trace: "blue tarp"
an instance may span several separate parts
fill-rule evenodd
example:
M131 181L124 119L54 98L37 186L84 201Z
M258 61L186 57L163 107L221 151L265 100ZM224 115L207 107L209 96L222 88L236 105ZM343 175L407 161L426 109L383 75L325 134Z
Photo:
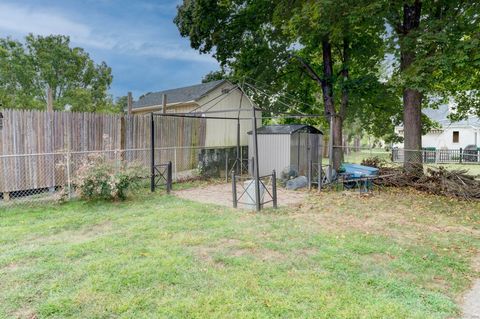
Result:
M342 170L343 174L347 175L351 178L356 178L369 177L378 176L379 173L379 169L377 168L366 166L355 164L344 163L341 167L341 172Z

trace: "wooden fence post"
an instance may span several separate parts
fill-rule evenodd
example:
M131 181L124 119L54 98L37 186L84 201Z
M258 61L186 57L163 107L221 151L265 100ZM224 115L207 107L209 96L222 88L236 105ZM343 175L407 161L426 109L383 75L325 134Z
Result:
M128 92L127 95L127 114L130 115L132 114L133 106L133 101L132 92Z

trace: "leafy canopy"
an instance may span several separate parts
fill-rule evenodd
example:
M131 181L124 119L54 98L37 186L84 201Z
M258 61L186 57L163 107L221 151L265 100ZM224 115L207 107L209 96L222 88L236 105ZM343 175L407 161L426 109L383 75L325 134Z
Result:
M332 83L336 108L340 108L343 90L348 91L349 105L345 117L346 122L361 122L365 129L378 135L384 135L388 132L393 132L391 117L400 111L400 100L396 92L384 81L380 81L385 50L384 36L386 24L381 16L382 3L367 1L323 1L258 0L254 1L240 0L223 1L207 0L185 0L179 7L175 21L182 36L189 37L192 47L203 53L211 53L220 62L223 69L231 78L250 83L262 91L268 93L270 97L258 90L252 89L258 104L273 111L284 111L289 107L297 111L316 114L323 114L322 91L320 85L312 80L293 56L305 60L321 78ZM324 78L322 73L323 63L321 42L327 37L331 43L333 50L334 72L330 78ZM348 62L344 58L343 45L345 39L348 43ZM343 69L348 69L349 77L340 76ZM358 121L359 116L364 120Z
M63 110L69 104L72 111L114 111L115 107L107 93L112 81L111 69L104 61L97 65L82 48L71 47L69 37L60 35L36 36L30 34L25 39L24 43L8 38L0 39L0 107L9 108L46 109L47 91L51 89L54 102L54 109Z

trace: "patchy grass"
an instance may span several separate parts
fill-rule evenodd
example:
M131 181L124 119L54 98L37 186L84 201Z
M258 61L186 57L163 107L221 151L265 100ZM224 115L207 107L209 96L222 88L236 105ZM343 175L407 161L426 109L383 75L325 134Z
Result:
M369 197L333 192L311 195L302 207L265 211L260 214L240 212L227 208L199 204L169 196L144 194L133 200L121 203L87 203L79 201L61 205L24 209L0 210L0 318L118 317L131 318L169 317L210 318L248 317L255 318L283 317L320 318L449 318L459 315L459 298L479 273L472 269L471 262L480 249L480 203L463 202L406 191L387 190Z

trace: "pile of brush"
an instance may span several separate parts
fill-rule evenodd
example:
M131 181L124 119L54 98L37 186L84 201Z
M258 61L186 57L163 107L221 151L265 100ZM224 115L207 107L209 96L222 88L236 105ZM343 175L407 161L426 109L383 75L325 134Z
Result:
M432 168L427 168L425 172L422 166L414 167L407 172L403 168L397 167L389 167L380 165L379 170L380 178L375 181L375 183L382 186L399 187L411 187L417 190L427 192L432 194L457 197L465 199L480 199L480 176L469 175L467 170L459 169L448 170L444 167Z

